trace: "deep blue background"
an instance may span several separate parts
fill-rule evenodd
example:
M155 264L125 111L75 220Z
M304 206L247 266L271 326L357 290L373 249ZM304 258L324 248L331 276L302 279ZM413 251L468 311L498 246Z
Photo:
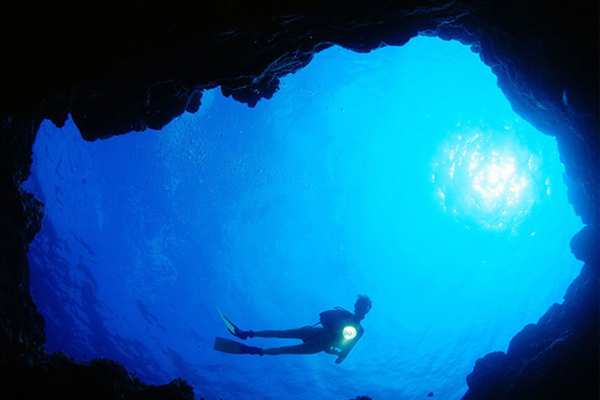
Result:
M254 109L222 97L218 90L206 92L199 112L181 116L159 132L135 133L92 143L82 141L71 119L61 130L44 121L36 139L32 174L25 186L46 204L43 227L29 249L33 298L46 319L47 350L61 350L81 361L105 356L121 362L148 383L162 384L182 375L204 399L348 399L364 393L376 400L425 398L432 391L438 399L459 399L466 390L465 379L476 359L491 351L505 351L511 338L525 325L536 321L552 303L559 302L581 266L569 252L569 238L583 226L568 204L555 140L539 133L514 113L496 85L495 77L466 46L420 36L401 48L383 48L364 55L333 47L317 55L308 67L282 80L281 90L270 100L260 102ZM343 364L336 365L330 355L261 357L227 355L212 351L214 336L228 336L215 311L215 305L244 329L291 328L316 323L319 312L338 305L351 309L357 294L369 294L374 307L363 323L366 333ZM253 339L257 346L280 344L279 340Z

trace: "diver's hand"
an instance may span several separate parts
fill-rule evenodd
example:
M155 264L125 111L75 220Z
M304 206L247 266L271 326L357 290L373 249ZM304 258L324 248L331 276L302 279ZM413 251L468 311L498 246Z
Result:
M340 357L338 357L335 361L335 363L340 364L342 362L343 362L344 359Z

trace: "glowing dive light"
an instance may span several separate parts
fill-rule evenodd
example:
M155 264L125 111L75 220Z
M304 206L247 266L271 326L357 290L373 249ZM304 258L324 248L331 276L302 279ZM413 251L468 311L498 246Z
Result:
M344 339L349 340L353 339L357 336L357 332L355 327L351 326L346 326L343 330L343 335Z

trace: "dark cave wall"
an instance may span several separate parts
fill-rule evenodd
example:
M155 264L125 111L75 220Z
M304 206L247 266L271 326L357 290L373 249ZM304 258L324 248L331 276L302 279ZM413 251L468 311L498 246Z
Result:
M29 271L27 257L27 251L29 244L39 230L43 213L42 205L30 194L24 192L18 188L20 184L28 175L34 135L39 125L27 120L17 120L3 121L0 146L2 150L0 184L3 189L3 194L0 198L0 280L0 360L12 359L26 353L35 353L37 348L45 342L44 323L42 316L37 311L29 291Z
M566 171L570 202L588 226L572 240L573 253L586 264L569 289L563 304L553 306L537 323L527 326L513 339L507 353L493 353L480 359L467 379L470 388L464 399L598 398L598 312L599 282L598 237L600 174L598 107L598 3L585 1L477 1L375 1L359 5L335 1L314 1L280 4L256 3L240 5L229 0L208 8L199 3L189 9L177 9L167 4L128 9L119 3L92 3L76 8L47 3L32 8L17 2L5 2L0 8L2 41L6 56L0 59L2 89L0 93L1 149L0 183L4 189L0 205L1 264L0 275L0 359L4 367L18 364L21 377L44 364L46 372L55 367L40 347L44 343L43 320L30 297L26 249L41 225L42 206L19 187L29 174L32 144L38 125L45 117L62 126L69 112L86 140L94 140L145 128L159 129L184 111L195 112L201 104L202 90L220 86L223 93L251 106L277 92L279 78L308 64L313 54L335 43L362 53L384 45L402 45L419 32L459 41L471 46L498 77L498 83L516 111L543 132L556 137Z

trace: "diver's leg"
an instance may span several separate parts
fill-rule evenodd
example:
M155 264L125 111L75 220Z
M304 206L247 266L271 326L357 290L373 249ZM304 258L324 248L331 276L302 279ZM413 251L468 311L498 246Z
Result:
M252 331L252 337L271 338L285 338L300 339L305 340L319 333L322 328L318 328L307 326L306 327L294 329L286 330L272 330L256 331Z
M295 354L314 354L324 350L312 344L305 343L299 345L279 347L273 348L267 348L262 350L262 354L267 355Z

